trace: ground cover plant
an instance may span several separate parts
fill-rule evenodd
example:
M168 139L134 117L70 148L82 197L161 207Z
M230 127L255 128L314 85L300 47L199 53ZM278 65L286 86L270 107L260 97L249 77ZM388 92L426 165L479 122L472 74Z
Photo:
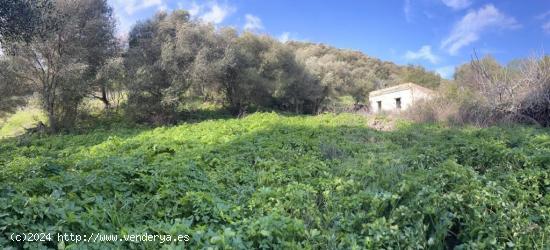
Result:
M133 243L129 242L76 243L72 242L10 242L9 233L16 232L139 234L188 234L191 239L182 246L189 249L386 249L544 249L550 247L550 130L524 126L479 128L449 128L438 125L397 124L393 131L378 131L368 127L368 118L352 114L309 116L288 116L272 113L257 113L242 119L211 120L153 129L97 129L88 133L3 139L0 145L0 246L17 248L118 249L179 249L183 244L152 242Z

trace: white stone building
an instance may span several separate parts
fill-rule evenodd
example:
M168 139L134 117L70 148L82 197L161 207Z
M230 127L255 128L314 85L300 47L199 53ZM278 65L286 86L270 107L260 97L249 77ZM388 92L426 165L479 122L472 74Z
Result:
M370 109L372 112L376 113L384 111L391 112L405 110L412 106L416 101L424 99L429 99L435 96L435 91L432 90L413 83L406 83L374 91L369 93Z

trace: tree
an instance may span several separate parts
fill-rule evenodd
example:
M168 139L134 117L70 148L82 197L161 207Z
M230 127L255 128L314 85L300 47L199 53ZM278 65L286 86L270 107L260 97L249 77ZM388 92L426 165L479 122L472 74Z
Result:
M95 97L100 100L104 103L105 107L109 112L113 105L118 109L121 104L123 100L125 95L125 91L126 71L122 57L114 57L108 59L99 69L96 75L94 82L99 84L94 86L96 88L92 88L92 91L97 91L98 87L99 89L100 96L98 96L94 93L92 93Z
M203 101L214 101L222 104L224 103L223 88L224 75L227 65L228 61L224 60L228 51L228 47L231 42L235 41L238 36L235 30L230 28L225 28L217 32L212 32L202 33L206 36L204 38L207 45L202 47L198 52L191 69L192 79L192 94L198 97L201 97Z
M124 57L124 63L127 70L128 106L127 110L133 120L140 122L167 123L174 121L180 99L178 95L182 93L190 86L190 65L196 55L201 39L201 35L189 21L190 15L184 11L175 11L170 15L163 12L157 13L154 18L138 24L134 26L129 35L129 47Z
M110 91L109 87L114 86L111 79L104 78L98 76L99 71L107 64L109 59L119 56L120 49L119 43L115 36L115 22L112 8L108 5L107 0L85 0L80 3L81 5L73 15L77 16L79 24L78 29L81 34L81 45L84 49L81 52L84 60L88 66L87 71L84 76L87 83L91 88L89 95L103 102L105 109L109 109L111 105L108 95ZM112 64L117 62L110 61L111 64L106 67L117 66Z
M441 77L431 72L426 71L423 67L419 66L412 65L408 65L404 70L403 82L411 82L428 88L435 89L440 85L441 81Z
M265 58L272 47L273 40L267 37L260 37L246 31L245 33L233 41L229 40L223 60L223 77L221 81L226 99L230 109L234 114L240 115L245 112L252 105L263 107L269 106L272 102L272 94L275 90L274 79L272 73L272 65Z
M29 43L17 42L11 42L6 45L8 54L14 65L13 72L20 83L27 86L40 94L42 105L48 117L49 129L54 132L64 129L69 129L75 125L79 105L83 98L88 94L97 69L103 59L108 53L104 53L106 41L111 37L106 35L98 35L97 23L108 23L112 21L111 12L105 0L85 0L81 1L59 0L55 2L55 13L44 18L55 20L59 27L49 33L33 38Z
M544 56L513 61L506 66L500 65L492 56L488 55L480 59L474 54L471 63L460 66L455 75L455 81L462 87L472 91L475 95L474 104L475 108L481 110L482 115L474 118L483 121L484 125L504 121L527 122L546 126L550 125L550 90L550 57Z
M49 15L51 15L54 8L52 2L48 0L3 0L0 6L0 41L4 42L21 40L26 41L30 41L35 36L51 30L53 24L51 19L44 18Z
M4 0L0 5L0 92L3 96L0 100L0 117L9 112L13 112L17 106L24 104L25 100L22 95L28 94L29 88L17 81L16 76L12 71L13 65L9 59L3 57L2 43L4 44L16 41L29 41L33 38L42 34L46 31L54 28L54 21L46 22L44 17L51 13L53 6L50 0Z
M548 118L550 101L550 62L549 57L531 58L510 66L506 67L501 66L494 58L487 56L480 60L476 57L471 61L471 66L474 72L474 86L481 96L481 104L487 108L492 115L500 119L510 119L520 121L525 121L547 126L550 123Z
M497 62L495 58L490 55L487 55L480 59L476 58L478 57L473 58L471 63L464 64L458 67L454 75L454 80L460 85L473 90L480 91L485 87L478 82L479 75L477 74L483 72L489 77L495 76L502 70L502 66Z
M0 117L2 117L8 113L13 112L16 107L25 103L23 96L29 92L28 88L24 85L19 82L16 77L12 70L13 65L7 59L0 58L0 92L2 96L0 99Z
M304 66L297 61L293 50L281 43L267 36L258 36L252 33L246 32L238 37L235 32L227 31L222 33L221 46L224 50L223 55L215 64L214 68L218 70L217 76L228 108L236 115L241 116L251 107L272 109L276 108L299 113L305 112L314 114L318 109L320 103L324 98L325 89L319 85L319 81L307 72Z
M280 93L282 93L278 99L280 109L290 111L296 113L303 113L316 114L320 111L322 102L324 101L327 96L329 91L327 86L322 86L319 78L307 71L305 67L299 63L293 63L289 69L287 77L283 82Z
M518 112L521 117L528 117L539 124L547 127L550 126L550 56L547 55L543 56L530 58L521 62L519 70L520 70L519 79L523 87L527 86L529 88L523 94L518 106Z

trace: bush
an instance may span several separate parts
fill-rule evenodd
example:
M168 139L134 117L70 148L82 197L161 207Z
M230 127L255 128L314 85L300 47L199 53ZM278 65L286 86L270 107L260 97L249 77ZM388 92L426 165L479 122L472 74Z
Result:
M550 89L550 56L528 58L504 67L498 64L492 57L488 56L480 60L476 58L469 64L461 66L457 71L455 78L458 84L475 93L475 98L461 106L461 113L465 121L483 125L489 125L500 123L522 122L546 126L550 125Z
M518 120L523 121L532 122L534 121L544 126L550 126L550 56L545 56L541 58L533 58L525 62L521 70L522 76L522 84L524 84L532 87L528 89L526 94L519 103L518 114Z
M467 124L486 125L484 119L487 115L480 107L475 104L479 101L477 96L467 89L461 87L452 82L448 82L441 85L437 94L434 98L430 99L421 100L417 102L408 110L404 114L405 117L416 122L427 123L443 122L443 123L451 125L462 125Z
M434 122L439 121L450 124L459 125L469 124L485 127L501 123L525 123L550 126L550 57L546 56L542 58L531 58L523 61L517 66L502 67L491 58L485 58L481 60L475 60L469 65L464 65L458 68L455 82L441 85L438 96L430 100L421 101L405 114L408 118L418 122Z

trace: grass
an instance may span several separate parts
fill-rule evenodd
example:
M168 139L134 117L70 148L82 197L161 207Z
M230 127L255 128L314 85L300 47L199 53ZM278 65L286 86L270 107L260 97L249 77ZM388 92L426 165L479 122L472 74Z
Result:
M370 129L368 118L356 115L284 116L273 113L257 113L242 119L217 119L151 129L99 129L83 134L10 138L0 141L0 246L60 248L178 249L182 246L192 249L419 249L465 248L470 249L546 249L550 243L550 130L530 127L448 128L437 125L398 124L391 132ZM23 243L10 241L8 237L13 232L136 234L190 235L190 242L143 242L139 243L119 242L86 243L82 242L43 242Z
M29 128L33 127L40 121L46 123L46 117L42 110L38 108L32 107L23 107L25 108L20 108L17 112L11 115L0 120L0 139L5 138L17 136L25 133L25 128Z

